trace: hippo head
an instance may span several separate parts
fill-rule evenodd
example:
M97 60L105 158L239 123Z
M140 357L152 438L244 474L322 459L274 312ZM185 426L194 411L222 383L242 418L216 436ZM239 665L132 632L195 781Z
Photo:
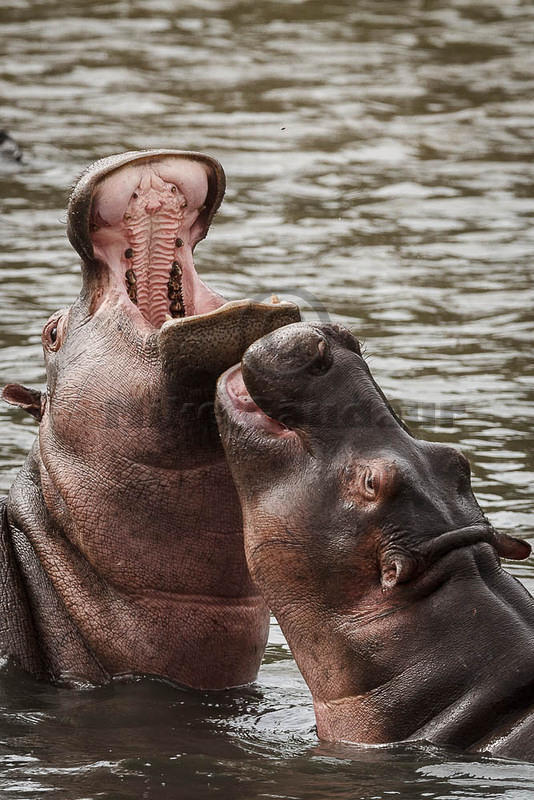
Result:
M263 334L298 318L298 311L292 303L262 303L249 300L228 302L200 280L193 263L193 249L205 236L225 192L224 170L215 159L196 153L159 150L127 153L102 159L87 169L73 189L68 208L68 237L82 259L83 284L81 294L72 307L55 312L44 327L42 338L47 367L47 394L43 397L22 387L8 386L4 392L5 399L21 406L41 420L41 440L48 434L81 459L96 449L103 455L112 448L126 460L168 468L193 468L222 455L211 408L217 376L240 358L246 347Z
M223 443L242 504L246 554L250 572L277 618L313 696L319 737L327 739L374 743L419 738L468 746L490 727L493 718L511 707L508 683L502 678L498 652L514 664L512 686L530 685L532 672L532 605L523 588L501 568L498 555L525 559L531 550L527 543L498 533L489 525L472 493L468 460L452 446L417 440L398 419L372 377L355 338L341 326L300 323L275 331L248 348L240 366L231 368L219 379L216 410ZM495 706L494 697L504 697L501 707Z
M369 592L385 592L414 581L433 562L450 551L480 541L490 542L502 556L527 557L528 545L493 531L472 493L469 462L455 447L416 439L396 415L370 373L355 337L339 325L297 323L276 331L249 347L240 365L229 369L218 383L217 412L222 437L243 507L249 564L262 587L261 569L277 570L283 583L280 564L287 563L288 553L299 553L298 575L308 570L313 577L307 588L331 608L349 607ZM275 606L282 601L284 590L273 589L267 596ZM274 550L285 550L283 563L274 556Z

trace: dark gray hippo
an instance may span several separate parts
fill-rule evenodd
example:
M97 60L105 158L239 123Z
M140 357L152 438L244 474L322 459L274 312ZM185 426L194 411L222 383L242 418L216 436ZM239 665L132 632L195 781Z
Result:
M21 149L17 143L6 130L0 128L0 163L6 164L9 163L21 163L22 161L23 154Z
M0 651L37 677L64 683L102 683L117 675L148 674L160 676L190 687L217 689L249 683L257 674L267 636L268 610L249 576L244 555L240 508L212 415L216 380L258 336L299 318L298 309L290 303L227 302L200 280L193 263L193 248L204 237L224 194L224 171L215 159L196 153L158 150L114 155L91 166L76 185L68 207L68 236L82 260L83 286L75 304L52 315L42 333L47 372L46 394L13 384L6 387L3 398L33 414L40 422L36 442L7 498L0 500L2 576Z
M495 532L472 495L469 461L453 447L415 439L397 418L370 373L355 338L341 326L300 323L274 332L249 347L240 365L229 370L219 380L216 409L222 438L243 508L246 553L250 571L277 618L313 695L319 737L329 740L375 743L420 739L498 755L534 759L534 601L521 584L501 567L499 557L524 559L531 551L526 542Z

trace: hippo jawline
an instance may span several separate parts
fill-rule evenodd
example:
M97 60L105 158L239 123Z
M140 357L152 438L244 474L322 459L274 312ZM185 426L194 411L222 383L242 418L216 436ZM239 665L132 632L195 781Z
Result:
M68 206L68 235L71 243L81 256L84 284L92 298L92 312L96 311L106 297L118 298L138 327L149 332L168 330L169 326L185 321L197 322L203 317L215 317L213 324L218 325L220 312L236 321L239 311L234 302L230 303L200 280L193 263L193 249L206 236L212 219L222 200L225 189L224 170L215 159L199 153L170 150L153 150L125 153L100 160L89 167L75 186ZM280 304L275 299L272 304L241 301L240 311L249 317L252 310L261 319L287 318L289 305L293 311L288 321L295 321L294 304ZM260 335L272 329L273 322L259 330Z

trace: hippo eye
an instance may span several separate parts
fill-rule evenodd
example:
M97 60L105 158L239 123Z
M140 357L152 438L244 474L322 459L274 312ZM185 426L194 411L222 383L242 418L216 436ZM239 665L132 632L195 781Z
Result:
M132 198L134 199L138 199L139 196L137 192L135 192L132 194Z
M43 345L48 351L57 351L61 345L62 338L61 333L62 321L62 317L56 317L48 322L44 329L42 339Z
M363 478L363 489L364 493L368 499L374 499L378 492L379 482L379 478L377 472L368 467L364 469Z
M173 186L172 184L170 192L175 193L177 192L177 187L174 185Z

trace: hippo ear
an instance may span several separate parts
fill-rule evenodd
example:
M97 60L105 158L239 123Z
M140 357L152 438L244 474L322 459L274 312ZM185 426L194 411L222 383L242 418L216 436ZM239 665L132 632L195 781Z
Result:
M18 406L26 411L33 416L40 422L44 411L46 396L39 391L17 384L7 384L2 392L2 398L9 404Z
M496 541L495 546L498 554L503 558L517 560L523 560L529 557L531 550L531 546L524 540L506 535L507 534L496 533L495 536Z
M384 589L390 589L400 583L408 582L418 571L418 560L412 555L406 551L396 551L394 552L384 553L380 561L381 579L381 584Z

